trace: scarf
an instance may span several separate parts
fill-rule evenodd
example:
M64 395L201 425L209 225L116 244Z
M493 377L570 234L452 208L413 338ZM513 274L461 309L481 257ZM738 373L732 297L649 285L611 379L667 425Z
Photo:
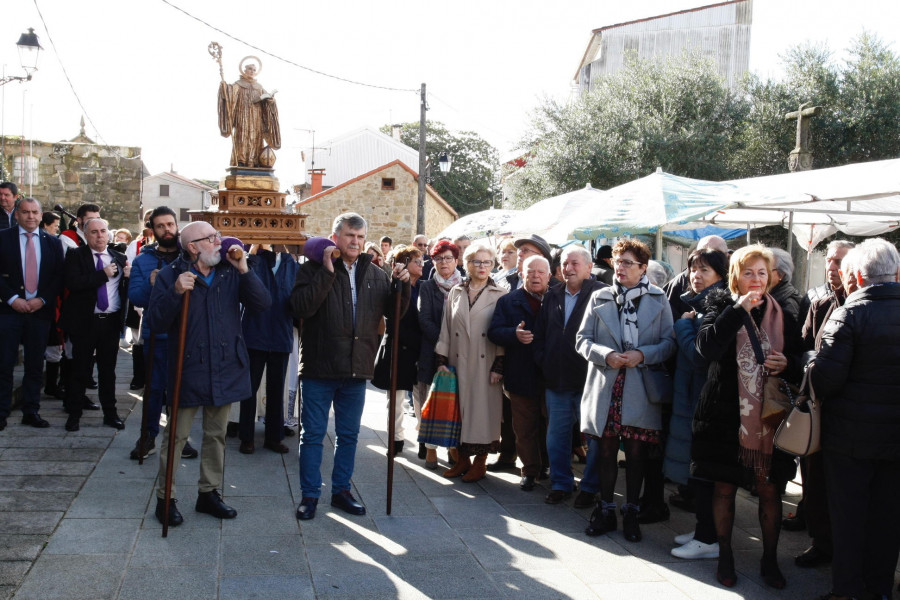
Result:
M636 286L627 290L615 279L614 291L615 301L619 308L621 323L623 350L628 351L638 347L638 324L634 299L649 293L649 281L645 273Z
M740 463L767 477L770 468L774 444L774 429L762 422L763 390L765 383L764 367L758 363L745 325L741 327L736 337L739 400L740 404L740 426L739 431ZM783 316L781 307L771 295L766 294L763 318L756 332L765 355L772 350L780 352L783 350Z
M446 298L451 288L462 283L462 277L458 270L454 269L451 276L449 278L445 279L435 270L432 277L445 298Z

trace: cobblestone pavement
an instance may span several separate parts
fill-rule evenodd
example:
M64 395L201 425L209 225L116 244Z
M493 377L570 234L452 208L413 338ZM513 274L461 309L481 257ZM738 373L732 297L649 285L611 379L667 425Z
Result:
M830 569L796 569L791 558L809 544L805 533L783 532L779 551L789 587L779 593L764 586L758 572L761 545L754 498L739 494L735 541L739 582L731 591L715 582L715 560L681 561L670 556L674 535L691 530L694 516L674 508L669 522L643 526L643 542L627 543L619 532L591 539L583 534L591 510L543 503L548 488L540 485L532 492L520 492L514 473L492 474L474 485L445 479L416 458L412 417L406 417L406 449L395 461L392 515L386 516L386 407L383 393L370 387L361 429L353 490L369 511L361 518L330 509L326 489L316 519L301 524L293 516L299 497L297 453L281 455L262 449L262 424L257 425L257 452L251 456L238 453L236 438L228 438L224 497L239 512L235 520L221 521L194 511L198 460L181 460L178 467L179 505L186 522L163 538L153 511L158 454L152 455L142 467L127 457L139 432L140 404L138 395L127 390L131 360L124 350L120 356L119 409L128 426L121 432L102 426L99 413L86 413L79 433L65 433L61 402L44 398L41 413L52 425L42 430L21 426L15 412L6 431L0 433L0 598L51 600L101 599L396 598L583 598L626 599L813 598L829 590ZM784 512L792 511L799 488L790 486ZM327 451L323 466L326 483L332 464ZM200 440L199 418L191 439ZM297 437L285 439L294 448Z

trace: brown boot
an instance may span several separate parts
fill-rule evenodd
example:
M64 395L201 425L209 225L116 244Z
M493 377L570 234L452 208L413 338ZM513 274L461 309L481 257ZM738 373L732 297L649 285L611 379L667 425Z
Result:
M486 463L487 455L483 454L475 457L471 467L463 477L463 481L469 483L478 481L485 477L486 473Z
M459 451L458 454L457 460L454 466L443 473L443 476L449 478L455 478L467 472L471 466L469 455Z

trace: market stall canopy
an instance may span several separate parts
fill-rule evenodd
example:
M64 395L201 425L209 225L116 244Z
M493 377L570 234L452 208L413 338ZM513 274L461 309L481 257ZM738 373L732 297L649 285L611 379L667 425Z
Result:
M738 225L752 228L771 224L792 225L794 234L805 247L813 246L826 237L840 231L849 235L876 235L900 227L900 158L785 174L725 182L736 187L735 202L725 209L718 209L701 220L714 225Z
M463 216L455 221L436 236L438 239L444 237L454 240L464 235L472 239L484 238L494 236L508 229L507 224L522 212L518 210L508 210L490 209Z
M571 229L561 223L566 216L591 204L602 201L604 192L593 187L588 183L585 187L540 201L527 208L507 224L507 229L499 233L511 235L520 235L537 234L552 244L561 245L570 239Z

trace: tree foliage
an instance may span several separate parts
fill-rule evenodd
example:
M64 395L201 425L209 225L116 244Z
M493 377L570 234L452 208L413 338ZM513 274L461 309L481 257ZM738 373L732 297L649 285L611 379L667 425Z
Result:
M526 206L538 200L582 187L588 182L604 190L652 173L658 167L677 175L710 180L719 180L787 173L787 157L795 143L796 121L785 121L785 115L807 102L825 109L812 120L811 145L815 169L900 156L900 57L874 36L863 34L852 43L845 60L839 65L827 45L800 44L782 55L786 75L779 81L747 76L735 92L730 91L710 63L694 55L657 63L631 58L624 70L604 77L592 92L565 103L546 100L537 108L521 145L529 154L528 164L507 178L507 194L517 206Z
M498 150L476 133L468 131L453 133L440 122L426 120L426 154L431 165L432 187L461 215L477 212L489 208L494 197L498 192L498 184L495 180L499 162ZM400 134L402 143L419 150L419 122L402 123ZM452 162L451 171L446 174L441 173L438 164L439 156L445 152L450 155ZM381 127L382 132L390 134L391 125ZM419 165L408 165L417 171Z

